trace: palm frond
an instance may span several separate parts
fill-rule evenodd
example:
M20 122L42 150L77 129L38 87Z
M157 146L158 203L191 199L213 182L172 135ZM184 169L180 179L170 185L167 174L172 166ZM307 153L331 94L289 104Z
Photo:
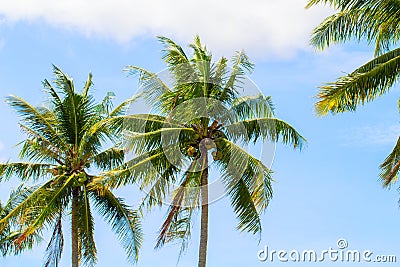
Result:
M117 106L112 110L110 111L109 116L110 117L120 116L125 115L130 105L136 101L142 95L136 95L124 101Z
M149 132L133 132L125 131L124 136L124 147L128 150L138 154L142 153L142 151L148 151L156 149L174 144L176 145L180 143L184 140L193 140L192 137L197 133L191 128L182 128L184 127L176 128L169 128L165 127L158 130L153 131Z
M161 36L157 36L158 40L164 45L165 49L164 48L162 57L169 67L175 67L180 65L184 65L190 62L189 61L189 60L181 46L177 44L172 40L166 37Z
M93 84L92 80L93 76L92 73L89 73L88 76L87 81L86 79L85 85L82 91L82 94L83 98L87 98L89 94L89 91Z
M84 131L101 118L99 112L95 109L94 100L92 96L87 94L92 82L92 78L90 74L81 95L75 92L74 86L72 78L61 71L58 67L54 66L54 73L56 78L54 82L61 91L64 92L64 97L61 104L57 107L57 119L59 126L59 130L61 134L76 151L78 148Z
M238 229L250 232L254 234L261 232L261 224L260 215L266 208L272 196L272 188L271 184L272 180L272 171L261 162L233 142L221 138L216 140L217 148L224 155L217 163L221 170L222 176L222 180L231 199L231 203L239 220Z
M110 170L119 167L124 161L125 156L125 152L123 148L112 147L96 155L92 158L87 160L90 162L93 161L94 164L101 170Z
M50 175L49 171L55 166L50 164L35 163L25 162L20 163L10 163L0 164L0 181L4 180L8 180L14 175L18 177L23 181L33 180L34 182L40 178Z
M45 257L45 262L43 266L46 267L58 267L61 258L64 245L64 240L62 228L62 214L60 213L59 217L56 221L53 231L52 236L48 245L46 248Z
M56 163L63 165L63 161L65 161L65 156L70 151L62 151L52 143L44 137L30 128L24 125L20 124L20 128L30 137L23 142L22 143L23 145L19 155L20 158L23 159L25 158L31 161L38 161L42 162L43 161L47 162Z
M229 77L219 98L220 101L225 102L231 102L237 95L237 90L241 88L241 83L243 79L246 72L251 72L254 67L246 53L242 50L243 51L238 51L232 59L232 69Z
M9 226L18 221L20 217L24 216L26 210L30 207L34 205L37 199L41 200L40 193L50 186L51 182L50 180L41 186L34 186L28 187L23 184L20 185L17 189L12 191L9 198L2 211L2 215L0 221L0 233Z
M201 66L205 66L203 64L206 62L210 62L211 60L211 54L209 53L204 45L202 45L199 35L195 35L193 43L192 43L188 46L193 49L194 53L194 59L191 61L194 61L196 64L200 62ZM209 77L210 72L208 71L199 71L202 73L204 77ZM198 68L201 69L201 68L202 67Z
M75 181L75 175L71 175L64 180L66 181L60 181L59 185L53 184L53 188L45 188L41 187L30 195L38 195L44 203L40 203L37 199L34 200L36 205L30 205L24 214L23 220L27 221L28 226L18 239L16 243L22 242L29 236L33 234L40 229L45 225L55 221L59 216L59 212L65 209L69 202L70 196L67 192L71 190L71 186ZM21 205L27 201L25 200Z
M42 240L40 233L37 233L29 237L21 243L17 244L16 241L23 231L24 225L20 223L18 224L13 224L9 223L0 233L0 252L3 256L10 255L19 255L22 251L32 249L35 245L39 244ZM6 206L2 207L0 202L0 219L4 218L10 212L13 207L11 203L15 195L20 191L26 190L22 185L15 190L10 193L10 199Z
M88 194L94 202L94 206L102 217L109 223L116 234L126 252L128 260L133 263L137 261L140 247L143 239L139 216L125 204L123 200L114 196L110 190L100 184L96 183L87 187Z
M78 237L79 243L81 247L81 260L85 266L94 266L97 262L97 251L95 242L94 237L94 219L91 212L90 204L88 196L88 192L84 186L81 194L79 195L78 200L78 214L79 214L77 222L78 233Z
M139 96L143 96L146 100L148 104L153 105L160 105L159 101L162 95L166 93L171 91L171 90L158 75L143 68L136 66L129 66L124 69L131 75L138 76L140 86L143 93Z
M168 214L162 226L157 239L156 248L160 248L166 244L176 241L180 241L181 244L180 255L186 250L191 234L192 220L192 216L194 212L193 208L189 207L182 207L172 206L169 210Z
M53 64L53 73L55 77L54 83L57 85L58 89L59 89L66 95L73 95L75 92L73 81L71 77L70 77L61 70L60 68Z
M151 181L149 180L142 183L140 187L142 191L146 192L146 196L142 199L138 207L138 211L143 215L145 208L148 212L153 207L157 205L161 207L164 203L164 200L171 187L172 183L176 181L176 176L177 170L174 165L170 165L168 169L166 169L163 173L159 175L155 181Z
M283 144L292 144L296 148L301 149L306 141L293 127L284 121L276 118L257 118L255 119L245 120L225 126L223 129L228 137L235 141L239 140L243 140L247 143L253 141L254 143L260 138L265 139L272 142L277 142L281 139Z
M36 108L32 106L25 100L16 96L11 95L6 98L6 102L17 111L21 118L24 123L29 127L43 136L52 143L56 145L61 149L68 150L69 148L65 141L60 137L58 132L56 128L54 127L55 115L53 114L47 109L43 107L41 108Z
M174 78L174 83L177 85L182 85L194 80L200 80L195 76L197 76L196 69L193 65L193 62L188 58L183 49L183 48L167 37L159 36L158 38L160 42L164 45L164 49L162 51L162 59L163 59Z
M310 42L312 46L322 50L328 47L333 43L334 44L340 43L350 40L353 36L359 41L365 34L365 30L367 27L368 21L365 21L362 19L363 11L362 9L351 9L338 12L328 17L318 26L314 29L312 33L312 37Z
M226 121L229 123L233 123L244 120L258 118L267 118L274 117L274 107L270 96L264 96L261 94L258 95L241 97L235 99L232 104L229 108L229 110L226 115L226 120L225 118L220 122L223 123Z
M160 248L167 243L177 240L181 240L181 252L183 252L190 237L191 229L191 218L193 211L199 207L199 194L200 178L202 174L202 171L198 172L193 171L195 168L195 162L193 162L183 176L182 181L176 190L164 221L158 235L156 246L156 248Z
M49 101L54 111L54 113L62 113L63 111L63 102L62 98L57 91L57 89L53 87L53 85L46 79L42 82L44 91L48 94Z
M325 115L329 112L336 113L348 111L355 111L358 105L362 105L366 102L369 102L386 93L391 86L397 82L400 71L400 48L398 48L374 59L368 62L349 75L338 78L336 82L330 83L320 87L320 92L317 96L318 100L316 107L317 113L321 115Z
M384 186L388 186L392 184L398 180L398 173L400 166L400 137L399 137L395 146L392 151L386 158L382 164L380 166L381 170L380 177L382 178Z
M21 234L22 234L22 230L8 231L8 229L6 229L0 236L0 252L3 256L4 257L8 255L18 255L24 251L26 250L30 250L31 249L42 241L42 240L41 236L37 233L26 238L23 242L19 243L16 242Z
M174 155L175 147L170 146L163 149L156 149L141 155L127 162L116 169L101 173L103 182L112 188L117 188L125 185L134 183L135 182L148 184L158 179L159 175L163 173L166 169L173 168L174 170L178 170L179 165L177 166L171 163L172 158L168 157L168 155Z
M125 116L115 116L103 119L102 119L91 124L84 132L81 137L78 149L78 153L88 158L92 157L99 153L100 153L101 145L107 141L114 143L118 142L117 136L120 134L123 129L124 124Z
M210 82L213 84L217 85L221 85L225 82L227 74L228 74L228 64L227 66L228 61L229 60L224 57L221 57L219 61L214 65L212 72L215 74L211 77L210 78Z
M365 39L370 43L375 41L375 55L379 55L390 50L388 46L397 44L399 40L399 28L400 22L399 15L400 3L395 0L374 1L356 0L349 1L310 1L307 8L320 3L328 3L339 11L338 12L324 20L318 27L314 29L311 43L318 48L323 49L333 43L337 43L342 42L354 37L358 41Z

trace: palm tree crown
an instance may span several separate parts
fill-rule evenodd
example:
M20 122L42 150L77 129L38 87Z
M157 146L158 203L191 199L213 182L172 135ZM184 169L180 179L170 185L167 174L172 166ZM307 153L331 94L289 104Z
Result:
M2 207L0 219L0 231L13 233L2 242L4 253L18 252L23 247L31 247L34 241L38 239L43 229L50 228L54 230L46 250L45 266L58 266L64 243L62 223L64 217L71 215L72 247L72 266L77 267L81 261L85 266L93 266L96 262L96 248L94 238L94 222L92 212L93 206L111 226L125 249L129 260L133 262L137 260L139 246L142 240L138 217L125 203L100 182L102 174L96 174L93 169L106 173L124 162L124 150L115 146L102 150L106 144L115 144L119 129L103 123L105 120L123 115L131 100L127 100L112 110L111 93L108 94L102 104L96 104L89 91L92 86L92 75L90 74L81 93L76 92L72 79L54 66L55 81L54 86L48 81L44 80L44 89L50 100L47 106L34 107L23 99L16 96L8 96L7 101L17 112L21 119L20 127L28 137L22 144L20 155L26 162L0 164L0 178L7 179L15 175L25 182L34 183L34 186L22 185L12 193L9 201ZM40 180L45 180L41 183L36 183Z
M141 211L163 203L167 197L171 195L169 210L158 236L156 248L174 240L181 240L183 250L190 236L192 217L196 210L201 209L201 233L199 255L199 266L205 266L208 229L208 205L211 200L209 194L210 187L209 180L212 168L220 174L219 178L231 200L231 204L239 220L238 229L254 233L261 232L260 214L265 210L272 195L271 183L272 179L270 169L240 146L261 139L266 139L275 142L282 138L283 143L289 143L300 149L305 139L285 122L274 117L270 98L259 95L240 97L237 90L243 90L245 73L252 70L253 65L243 51L237 53L232 59L232 68L228 68L228 61L225 57L214 63L210 54L197 35L190 47L193 51L193 57L188 57L182 48L170 39L163 37L158 37L164 46L163 58L167 65L170 85L161 76L136 66L130 66L126 69L133 74L137 74L143 89L142 95L153 108L152 114L135 114L126 116L124 127L125 147L138 156L126 163L106 179L109 187L117 187L137 181L148 193L139 207Z

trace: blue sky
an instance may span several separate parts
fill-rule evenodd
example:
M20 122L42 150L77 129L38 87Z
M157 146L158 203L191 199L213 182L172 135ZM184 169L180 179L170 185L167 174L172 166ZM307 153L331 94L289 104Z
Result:
M273 165L274 175L274 197L263 217L263 230L260 242L256 236L235 231L236 219L226 198L213 204L210 209L210 237L208 251L208 266L304 266L304 263L259 262L256 253L266 245L271 249L297 250L312 249L319 251L335 247L338 238L345 238L349 244L349 249L370 250L377 254L396 255L400 261L400 251L398 247L400 211L398 207L399 192L396 185L390 190L382 189L378 176L380 164L395 144L399 130L397 104L397 86L386 95L352 113L342 114L322 118L316 117L313 108L317 86L347 72L371 58L373 48L353 43L333 47L322 53L313 51L308 45L309 32L330 10L322 8L304 10L305 2L294 0L274 1L222 2L202 1L202 7L186 1L171 2L154 0L141 3L126 1L38 1L18 0L0 2L0 98L14 93L38 105L45 99L40 81L52 78L51 64L55 64L73 77L77 87L82 86L89 72L94 74L95 95L99 101L109 91L115 91L118 102L133 95L139 87L136 79L125 75L121 70L127 65L139 65L155 72L164 69L160 56L161 45L156 40L155 35L165 35L185 46L195 34L199 33L203 41L216 56L223 55L230 57L235 51L244 48L257 66L250 77L265 95L271 95L276 108L277 116L291 123L307 138L308 144L302 152L294 151L289 147L278 145ZM143 220L145 239L137 266L176 266L178 257L179 246L168 246L160 250L154 251L155 237L166 211L165 207L150 214ZM96 222L96 237L99 254L98 267L128 266L123 252L107 225L98 218ZM17 149L13 146L24 138L17 126L18 119L13 111L1 100L0 111L3 128L0 132L0 157L2 161L10 159L17 160ZM0 258L0 266L41 266L45 243L32 251L17 257ZM199 221L195 221L189 249L182 257L177 266L195 266L197 261ZM132 186L116 191L134 206L141 196L136 187ZM0 199L4 201L11 189L19 183L13 180L0 186ZM67 241L61 266L69 266L70 250ZM370 266L394 266L394 264L371 263ZM64 228L67 240L69 226L66 221ZM333 266L337 264L325 262L317 266ZM197 13L198 8L206 14L202 17Z

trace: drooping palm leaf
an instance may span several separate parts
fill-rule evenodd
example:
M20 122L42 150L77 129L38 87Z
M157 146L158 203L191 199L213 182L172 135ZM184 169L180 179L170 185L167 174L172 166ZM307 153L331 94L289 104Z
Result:
M357 69L352 73L346 76L341 77L335 82L326 84L325 86L322 86L320 92L317 96L319 100L316 105L316 109L319 114L324 115L330 112L337 113L347 111L355 111L358 106L371 101L387 92L396 82L400 73L400 48L389 52L374 59Z
M64 245L64 240L62 228L62 213L61 213L54 226L54 228L52 236L48 245L46 249L45 262L43 266L46 267L54 267L58 266L59 263L61 258Z
M126 252L128 260L133 263L137 261L139 253L140 245L142 242L142 231L140 227L140 219L136 212L130 209L121 198L115 197L113 193L105 187L100 184L96 184L88 187L88 194L94 202L95 207L99 213L111 226L120 241Z

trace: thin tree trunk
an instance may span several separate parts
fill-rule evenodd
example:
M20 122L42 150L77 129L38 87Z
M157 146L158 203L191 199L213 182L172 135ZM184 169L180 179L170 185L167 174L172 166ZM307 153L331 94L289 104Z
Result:
M71 217L71 227L72 247L72 267L78 267L79 265L79 255L78 248L79 250L78 237L77 221L78 217L77 210L79 189L74 187L73 192L72 206Z
M208 154L206 147L201 147L201 153L203 158L203 162L202 167L204 169L201 178L201 201L202 205L201 210L201 222L200 239L199 256L198 267L205 267L206 265L207 252L208 236Z

